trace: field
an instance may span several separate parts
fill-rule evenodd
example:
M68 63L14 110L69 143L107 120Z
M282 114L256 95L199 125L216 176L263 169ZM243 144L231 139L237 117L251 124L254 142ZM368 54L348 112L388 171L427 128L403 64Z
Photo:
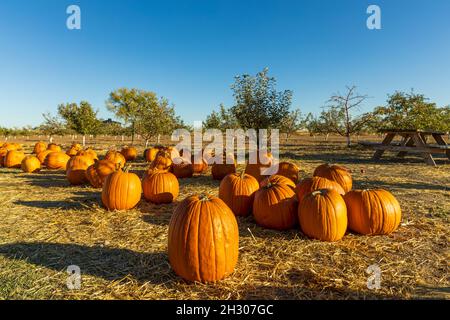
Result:
M0 168L0 299L371 299L450 298L449 238L450 196L450 162L440 158L436 168L426 166L420 158L410 157L400 160L389 154L377 163L370 161L372 152L355 147L348 149L341 138L331 137L327 142L321 137L298 136L292 139L281 148L281 159L294 162L300 167L302 178L310 176L317 165L326 162L343 164L352 170L355 188L383 188L392 192L400 202L403 216L400 228L393 235L370 237L349 233L340 242L328 243L308 239L298 230L283 232L267 230L257 226L251 217L238 219L240 231L240 255L236 271L225 280L215 284L189 284L174 274L168 262L167 251L168 224L175 204L160 206L152 205L142 201L136 209L126 212L108 212L101 207L99 190L88 187L70 187L63 172L43 171L39 174L25 175L18 170ZM217 195L219 182L213 181L209 173L180 181L180 200L189 194L206 192ZM66 284L68 275L66 270L69 265L79 265L82 276L81 289L69 290ZM374 263L381 268L381 288L377 290L368 289L366 269ZM121 141L108 143L105 139L92 146L102 156L115 142L120 149ZM141 158L132 166L139 175L147 166ZM35 141L22 141L29 153ZM143 145L138 145L139 152L143 151Z

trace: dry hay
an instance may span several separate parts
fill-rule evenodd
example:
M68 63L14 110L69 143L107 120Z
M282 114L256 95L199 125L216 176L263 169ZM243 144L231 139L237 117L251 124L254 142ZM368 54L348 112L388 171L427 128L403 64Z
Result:
M263 229L255 225L253 218L239 218L240 236L240 258L235 272L225 280L215 284L190 284L177 277L170 268L166 252L168 223L175 204L158 206L142 201L137 208L128 212L107 212L100 205L100 191L87 187L70 187L63 173L45 171L32 175L23 174L16 170L0 169L0 298L7 299L268 299L332 299L449 298L449 253L448 249L450 201L449 188L450 182L449 163L443 163L437 168L426 167L419 159L409 159L402 163L395 163L388 159L376 164L369 161L370 152L347 150L341 143L304 140L289 146L282 153L282 158L299 164L303 178L310 174L317 165L325 161L337 161L352 169L356 188L382 187L391 191L400 201L403 211L402 226L391 236L368 237L349 233L338 243L326 243L308 239L298 230L280 232ZM217 195L219 183L207 174L179 181L182 197L192 193L207 192ZM79 265L82 273L82 286L80 290L69 290L66 285L68 265ZM367 266L378 264L382 271L380 290L367 289ZM136 163L133 170L141 174L145 167L145 163ZM97 146L104 153L106 146Z

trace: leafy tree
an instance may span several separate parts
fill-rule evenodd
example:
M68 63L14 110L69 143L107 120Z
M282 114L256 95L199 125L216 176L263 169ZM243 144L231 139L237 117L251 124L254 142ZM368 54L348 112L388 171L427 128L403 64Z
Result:
M299 109L290 112L286 117L282 119L280 127L281 132L286 134L286 141L293 134L302 129L305 128L306 123Z
M329 104L321 114L320 116L320 120L323 126L330 127L331 131L345 137L347 141L347 146L351 146L351 135L361 132L367 124L373 117L373 113L367 113L355 116L351 113L360 107L368 97L367 95L361 95L356 92L356 86L351 87L347 87L347 91L344 95L339 93L332 96L328 102Z
M58 107L58 113L65 121L67 129L71 130L83 136L83 146L85 146L86 139L86 135L93 135L98 133L100 126L100 122L97 117L98 111L94 111L92 107L89 103L85 101L81 101L79 105L75 103L60 104Z
M388 96L387 105L375 108L374 113L376 119L371 126L378 126L378 129L384 128L413 129L444 131L445 132L450 131L450 106L446 106L439 108L436 104L431 102L422 94L417 94L412 91L410 93L398 92Z
M121 88L117 90L110 93L110 96L107 102L107 106L108 110L115 113L116 117L124 121L126 125L131 125L132 140L132 144L134 141L135 135L137 131L137 123L141 114L142 109L155 98L155 93L136 89Z
M106 120L100 120L101 124L100 128L99 129L98 134L114 136L119 136L125 134L126 129L122 127L121 123L113 121L110 119Z
M49 142L52 143L53 141L53 136L56 135L62 135L66 133L66 129L64 124L62 120L57 116L53 116L49 113L45 113L43 114L44 122L40 125L39 129L41 132L49 136Z
M289 90L282 91L280 92L276 90L276 79L268 76L268 69L266 68L254 77L247 74L241 75L236 77L232 89L234 93L235 102L234 106L230 110L240 127L244 129L266 129L279 128L283 120L289 113L293 93Z
M176 116L174 107L169 105L168 99L162 98L158 99L154 93L151 95L147 96L152 98L147 100L145 104L141 105L141 109L140 114L137 120L137 128L138 132L146 141L146 147L148 146L148 142L153 138L157 137L159 144L161 135L169 135L176 129L184 125L181 119Z
M237 120L234 116L230 109L224 108L226 107L221 103L219 112L215 111L208 115L205 121L203 121L203 129L218 129L224 131L227 129L235 129L239 127Z

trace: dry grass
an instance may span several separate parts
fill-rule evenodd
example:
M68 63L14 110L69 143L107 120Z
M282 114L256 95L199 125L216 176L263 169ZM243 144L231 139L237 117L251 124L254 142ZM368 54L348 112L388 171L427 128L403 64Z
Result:
M390 236L367 237L349 233L338 243L325 243L308 239L298 230L279 232L263 229L255 225L252 218L239 218L240 234L240 258L235 272L225 280L215 284L189 284L177 277L170 268L167 257L167 228L174 205L156 206L143 202L135 209L128 212L107 212L100 205L99 191L88 187L70 187L62 172L43 171L39 174L27 175L15 170L0 169L0 298L7 299L269 299L331 299L450 298L449 264L450 168L448 161L440 161L437 168L428 167L418 158L408 158L399 163L393 158L388 158L379 163L370 162L370 151L347 150L341 141L332 140L328 142L307 137L297 140L283 148L282 158L295 162L301 167L303 177L310 175L316 166L325 161L342 163L352 169L356 188L381 187L390 190L400 201L403 211L402 225L399 230ZM218 193L218 184L207 175L181 180L181 197L200 192ZM67 266L74 264L80 266L82 273L82 289L70 290L66 288ZM382 271L381 290L369 290L366 285L367 279L366 268L377 263ZM136 172L145 169L143 162L134 165ZM107 146L97 145L103 153Z

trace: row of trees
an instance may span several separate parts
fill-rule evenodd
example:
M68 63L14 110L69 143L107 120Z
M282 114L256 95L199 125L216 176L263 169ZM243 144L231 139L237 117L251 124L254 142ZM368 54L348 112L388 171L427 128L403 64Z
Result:
M332 95L320 114L316 116L311 113L303 116L299 109L291 111L291 104L292 92L288 90L280 92L276 91L276 81L273 77L269 77L266 69L254 76L246 75L236 77L235 84L231 87L234 93L235 103L230 109L221 104L219 111L213 111L202 124L206 128L239 128L248 129L277 128L288 137L294 133L302 130L307 131L312 135L323 134L336 134L346 137L348 147L351 143L351 136L363 133L375 133L384 128L435 130L446 132L450 131L450 106L439 107L434 103L430 102L423 94L396 92L388 97L386 105L377 107L372 112L360 113L360 109L369 97L367 95L358 93L355 86L346 87L346 92Z
M135 89L122 88L115 91L111 92L109 98L106 103L108 110L114 113L117 118L123 121L124 126L117 122L109 120L102 120L98 118L98 114L86 100L79 103L65 103L58 106L56 115L44 114L44 123L37 129L50 136L68 134L77 134L83 136L83 145L85 144L86 136L103 134L108 135L131 135L133 144L135 139L135 135L138 134L146 140L146 146L152 138L158 138L159 143L159 136L170 134L176 129L186 127L180 117L176 116L174 107L170 105L168 100L164 98L158 98L154 92Z
M204 129L278 129L288 137L301 130L307 131L312 135L325 134L337 134L347 138L347 144L351 145L351 135L366 133L374 133L383 128L423 129L445 131L450 131L450 106L440 107L430 101L422 94L397 92L389 96L386 105L377 107L371 112L361 113L360 109L369 97L367 95L358 93L355 86L347 87L345 92L332 95L319 115L308 114L304 116L299 109L292 110L292 90L278 91L276 79L269 76L267 67L255 76L246 74L237 76L231 88L233 92L234 104L228 108L223 105L217 110L208 115L203 123ZM38 128L33 129L29 127L15 130L0 127L0 135L27 135L37 132L49 135L77 134L83 136L83 144L87 135L131 135L133 143L137 133L146 140L146 146L151 139L158 139L163 135L169 135L177 128L188 128L176 113L174 108L165 97L159 97L153 92L135 89L121 88L110 93L106 106L123 124L114 121L98 119L98 114L87 101L59 104L56 115L44 114L44 123Z

